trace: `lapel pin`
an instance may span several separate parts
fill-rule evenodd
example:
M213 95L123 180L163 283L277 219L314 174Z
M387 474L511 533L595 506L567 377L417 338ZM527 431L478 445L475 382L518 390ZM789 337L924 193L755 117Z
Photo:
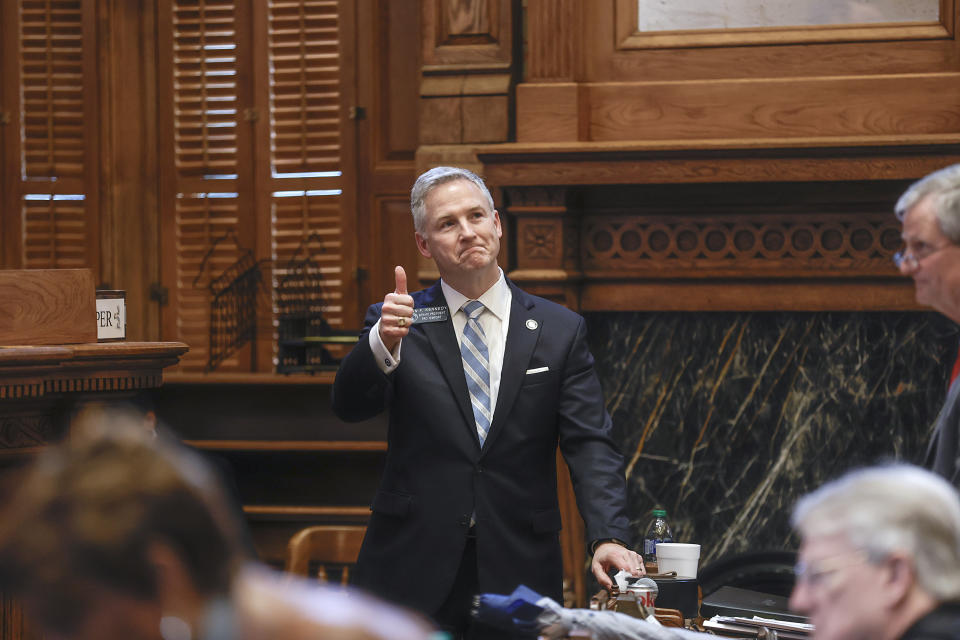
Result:
M536 330L538 327L538 323L536 320L532 319L528 319L525 324L528 329L532 331L532 330Z

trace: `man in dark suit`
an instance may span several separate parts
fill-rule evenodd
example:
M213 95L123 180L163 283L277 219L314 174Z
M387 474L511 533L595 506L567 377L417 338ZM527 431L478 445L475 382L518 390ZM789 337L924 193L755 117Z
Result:
M629 537L622 458L610 438L611 423L587 346L583 318L566 308L527 294L505 279L497 264L502 228L490 194L480 177L461 168L439 167L420 175L411 192L418 251L436 262L442 281L408 296L403 267L395 269L396 290L367 311L364 335L339 368L333 391L333 410L345 421L363 420L390 409L387 462L355 573L355 582L380 595L423 611L458 635L469 629L471 597L480 592L509 593L520 583L562 602L561 521L556 488L555 452L558 443L570 468L579 507L594 554L592 570L602 585L611 586L607 572L614 567L642 574L642 559L621 542Z
M894 260L901 272L913 278L917 302L932 307L955 322L960 322L960 164L955 164L933 173L914 183L900 198L895 207L896 216L902 221L903 249L895 255ZM960 486L960 381L956 378L951 381L947 396L936 422L923 465L944 477L956 486Z

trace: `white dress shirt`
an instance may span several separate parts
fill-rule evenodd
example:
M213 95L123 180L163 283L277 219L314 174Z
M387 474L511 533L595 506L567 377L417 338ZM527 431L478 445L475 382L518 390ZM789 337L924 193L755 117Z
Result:
M487 344L490 368L490 380L491 416L495 409L499 390L505 347L509 325L509 316L512 300L512 293L505 280L502 269L498 269L500 278L477 299L484 305L485 309L478 319ZM441 287L451 315L458 346L462 340L463 333L467 318L462 306L471 299L456 290L441 279ZM388 351L379 336L379 319L369 333L369 343L379 368L385 373L389 374L399 365L402 340L395 348L393 353Z

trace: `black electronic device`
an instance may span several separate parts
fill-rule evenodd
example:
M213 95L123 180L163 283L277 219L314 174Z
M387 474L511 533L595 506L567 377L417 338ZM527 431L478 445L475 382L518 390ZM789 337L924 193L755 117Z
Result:
M722 586L703 600L701 607L701 613L704 618L709 618L716 615L747 617L760 616L766 618L805 623L809 621L806 617L790 612L788 606L788 599L784 597L735 587Z

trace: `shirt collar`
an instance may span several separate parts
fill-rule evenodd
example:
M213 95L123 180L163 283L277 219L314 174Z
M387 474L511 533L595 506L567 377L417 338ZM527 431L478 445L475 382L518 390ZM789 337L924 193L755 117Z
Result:
M477 299L502 322L507 319L509 310L508 305L510 292L502 270L498 267L499 276L497 281ZM456 314L470 298L468 298L441 279L441 287L451 313Z

